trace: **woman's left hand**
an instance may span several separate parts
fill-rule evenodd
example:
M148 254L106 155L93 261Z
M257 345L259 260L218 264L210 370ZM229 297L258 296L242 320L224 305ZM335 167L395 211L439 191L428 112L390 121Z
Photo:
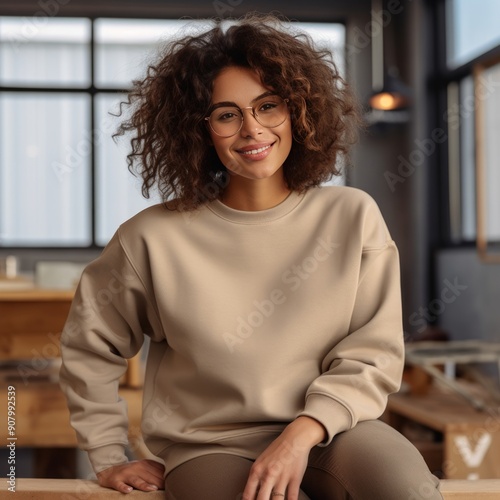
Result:
M326 432L322 424L312 418L305 416L300 416L285 428L281 435L256 459L251 469L247 483L242 496L242 500L297 500L301 483L307 466L309 453L312 448L326 438Z

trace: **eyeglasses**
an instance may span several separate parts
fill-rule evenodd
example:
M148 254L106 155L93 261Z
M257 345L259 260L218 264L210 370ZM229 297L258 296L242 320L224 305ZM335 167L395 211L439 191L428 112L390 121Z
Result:
M221 137L230 137L238 133L242 129L244 119L243 110L247 109L251 110L253 116L258 123L267 128L274 128L282 124L288 116L287 99L283 99L278 96L271 95L263 98L258 101L252 106L241 108L234 106L221 106L214 109L209 116L205 118L208 122L211 129L215 134Z

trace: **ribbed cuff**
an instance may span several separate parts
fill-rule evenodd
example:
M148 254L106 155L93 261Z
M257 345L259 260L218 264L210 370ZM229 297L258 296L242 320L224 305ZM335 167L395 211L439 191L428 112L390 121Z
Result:
M106 469L119 464L128 462L128 458L125 454L125 446L118 444L112 444L87 450L88 456L94 471L96 474Z
M329 397L318 394L312 394L306 398L306 404L304 410L297 416L308 416L317 420L324 426L327 432L327 438L317 446L324 447L330 444L334 436L339 433L352 428L352 418L347 408L340 403Z

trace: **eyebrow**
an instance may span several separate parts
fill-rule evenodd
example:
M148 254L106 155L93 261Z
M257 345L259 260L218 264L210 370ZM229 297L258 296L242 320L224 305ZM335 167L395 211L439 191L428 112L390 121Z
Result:
M234 102L230 101L223 101L213 104L210 108L210 112L218 108L228 106L233 106L239 109L241 108ZM270 91L267 91L250 100L250 104L252 105L257 101L265 97L278 95L274 92Z

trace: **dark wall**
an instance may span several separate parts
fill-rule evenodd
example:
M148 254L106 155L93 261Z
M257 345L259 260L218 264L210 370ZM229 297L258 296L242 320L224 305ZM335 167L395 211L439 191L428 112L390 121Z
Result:
M201 18L206 17L215 17L240 16L249 11L258 11L262 12L277 11L289 17L299 19L303 21L332 21L361 10L369 10L370 2L365 0L311 0L307 2L292 0L279 0L271 2L262 0L217 0L213 1L187 0L149 0L138 2L134 0L61 0L5 0L0 5L0 15L23 15L32 16L37 14L53 16L86 16L141 17L145 18L160 17L174 18L187 17Z

